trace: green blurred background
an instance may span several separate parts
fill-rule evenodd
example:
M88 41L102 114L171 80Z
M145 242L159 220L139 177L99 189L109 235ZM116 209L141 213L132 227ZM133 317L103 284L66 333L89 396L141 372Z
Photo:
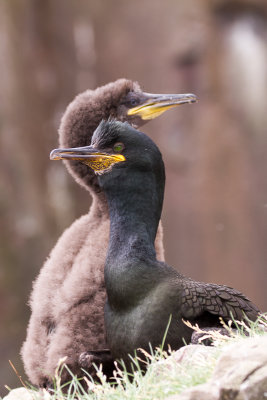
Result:
M214 0L86 0L1 0L0 5L0 369L0 394L6 393L5 384L13 387L21 385L8 363L9 358L25 379L19 352L25 335L29 312L27 304L32 282L59 236L77 217L89 210L90 196L72 180L62 164L49 162L49 151L58 145L57 131L62 113L76 94L88 88L93 88L121 77L137 80L146 92L193 92L199 96L200 103L171 110L142 129L161 147L166 166L167 182L163 214L164 238L167 262L192 278L233 286L246 294L265 312L267 307L266 283L267 245L267 159L266 155L267 133L267 0L218 1Z

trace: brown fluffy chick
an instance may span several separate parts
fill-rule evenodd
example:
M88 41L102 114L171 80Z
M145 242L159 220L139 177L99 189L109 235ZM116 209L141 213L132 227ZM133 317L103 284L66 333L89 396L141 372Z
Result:
M32 312L27 331L27 336L22 348L22 356L26 373L33 384L40 386L50 385L59 361L63 357L67 357L65 362L74 374L81 376L81 367L86 368L91 374L95 373L91 362L103 363L105 372L109 373L111 362L106 342L104 326L104 305L106 297L104 282L104 267L109 237L109 217L106 199L98 184L95 174L89 167L77 161L67 162L66 166L77 182L88 190L92 197L92 204L88 213L77 220L62 234L34 282L30 302ZM59 130L59 139L61 147L73 147L89 145L94 131L102 119L114 118L123 121L128 121L131 125L138 127L172 107L185 103L196 102L196 97L190 94L184 95L155 95L142 92L137 82L121 79L93 90L88 90L77 96L69 106L63 116ZM157 259L164 261L164 254L162 239L162 230L161 225L157 234L156 243ZM62 374L62 383L68 379L67 373ZM80 354L93 350L91 357Z

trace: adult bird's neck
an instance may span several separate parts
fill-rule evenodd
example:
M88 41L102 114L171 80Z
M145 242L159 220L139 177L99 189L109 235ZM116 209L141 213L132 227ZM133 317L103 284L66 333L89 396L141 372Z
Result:
M108 299L109 306L119 309L128 309L135 306L139 301L147 292L148 288L153 282L153 268L148 268L148 264L154 266L156 257L154 243L161 212L163 194L159 194L156 180L149 174L120 174L119 179L112 179L105 188L105 193L107 197L110 217L110 237L108 250L105 267L105 283Z
M122 177L119 181L109 186L105 192L108 202L110 218L110 239L107 259L107 263L114 263L115 260L121 260L126 259L131 260L144 257L149 258L155 258L155 252L154 243L162 208L163 194L163 189L157 181L152 173L140 174L137 173L134 175ZM134 181L134 188L132 183Z

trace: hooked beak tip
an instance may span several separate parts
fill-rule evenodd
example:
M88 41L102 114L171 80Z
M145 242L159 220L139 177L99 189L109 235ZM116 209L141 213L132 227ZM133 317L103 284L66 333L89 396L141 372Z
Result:
M65 157L63 156L65 155L63 151L61 150L63 149L53 149L50 154L50 160L56 161L57 160L64 160Z
M50 160L60 160L61 158L57 150L58 149L55 149L51 151L50 156Z

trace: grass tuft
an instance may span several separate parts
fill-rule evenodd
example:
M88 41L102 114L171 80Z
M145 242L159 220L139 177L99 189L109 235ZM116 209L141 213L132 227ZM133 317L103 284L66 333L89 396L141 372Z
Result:
M127 372L123 362L116 362L113 382L107 382L106 378L102 371L101 367L97 369L97 373L100 383L95 383L89 374L84 370L84 377L79 379L75 377L64 363L64 359L60 361L56 371L53 390L49 392L45 390L42 391L42 397L38 397L41 392L35 392L36 399L55 400L117 400L126 399L141 400L164 399L169 396L180 393L186 389L206 382L211 376L218 358L225 347L234 342L245 340L249 337L256 337L267 334L267 314L263 314L254 322L246 321L246 323L237 321L231 321L227 323L221 321L223 327L228 332L228 337L217 331L203 331L197 326L193 326L188 322L184 322L198 333L203 333L205 338L210 338L213 342L212 346L187 357L180 363L182 356L177 361L177 354L169 348L166 352L162 346L153 351L148 352L141 350L145 357L145 361L137 357L132 357L132 364L134 367L131 373ZM72 378L68 384L62 385L60 377L64 368L66 368ZM146 375L142 373L142 363L147 363L147 370ZM84 388L81 382L86 383L87 389Z

